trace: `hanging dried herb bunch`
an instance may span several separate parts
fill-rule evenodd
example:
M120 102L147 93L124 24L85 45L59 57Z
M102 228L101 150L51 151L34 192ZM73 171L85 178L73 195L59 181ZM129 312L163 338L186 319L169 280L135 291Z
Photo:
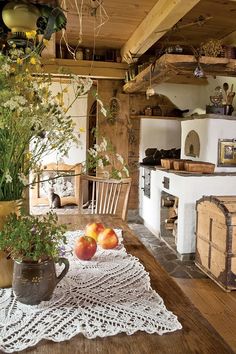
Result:
M212 39L207 42L201 45L201 47L202 51L205 56L217 57L220 56L223 51L222 44L221 40L216 39Z

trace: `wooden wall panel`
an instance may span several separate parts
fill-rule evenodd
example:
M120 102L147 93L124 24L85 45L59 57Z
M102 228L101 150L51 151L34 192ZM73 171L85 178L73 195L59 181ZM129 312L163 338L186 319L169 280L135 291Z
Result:
M127 114L129 106L129 99L128 95L122 94L122 86L121 81L115 80L98 80L98 96L101 100L108 111L108 116L106 117L102 114L98 106L98 128L100 135L103 135L109 138L112 143L116 148L117 153L122 155L127 162L128 158L128 151L127 128ZM111 98L115 96L120 104L120 110L115 120L111 119L109 113Z
M138 198L139 182L139 168L138 164L139 160L139 146L140 124L140 119L137 117L131 117L130 113L133 109L140 99L140 95L132 95L137 99L133 99L132 106L130 104L130 95L124 94L122 92L122 82L115 80L98 80L98 96L102 101L105 107L109 107L110 100L115 94L120 103L120 112L117 118L116 122L110 123L108 118L103 116L98 109L98 127L100 134L108 137L116 148L118 153L120 153L125 159L127 161L132 179L132 184L129 203L129 209L137 210L139 202ZM143 103L140 107L142 110L145 106ZM146 100L144 97L144 103Z

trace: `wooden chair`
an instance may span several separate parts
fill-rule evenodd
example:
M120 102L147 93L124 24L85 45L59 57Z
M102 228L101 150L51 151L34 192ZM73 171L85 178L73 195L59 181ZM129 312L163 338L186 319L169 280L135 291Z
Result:
M119 180L112 179L108 179L86 175L81 175L80 181L81 183L80 187L80 191L79 206L81 213L85 212L84 207L85 200L84 195L88 188L85 188L85 183L91 186L91 198L87 197L88 211L92 214L106 214L115 215L120 217L126 221L129 196L131 185L131 178L126 178Z

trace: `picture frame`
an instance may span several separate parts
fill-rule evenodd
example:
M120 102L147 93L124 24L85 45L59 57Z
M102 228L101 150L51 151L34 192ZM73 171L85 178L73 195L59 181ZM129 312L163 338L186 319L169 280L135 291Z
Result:
M219 139L218 142L218 166L229 167L236 167L236 139Z
M49 206L48 193L49 188L53 188L55 193L60 196L62 206L71 205L79 205L79 199L80 177L82 168L81 164L72 165L51 163L44 166L42 170L35 177L35 183L32 189L31 196L31 201L32 207L39 206Z

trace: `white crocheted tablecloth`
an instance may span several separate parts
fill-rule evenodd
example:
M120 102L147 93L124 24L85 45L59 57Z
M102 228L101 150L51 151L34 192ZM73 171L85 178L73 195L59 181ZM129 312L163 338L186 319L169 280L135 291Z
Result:
M67 232L69 242L67 256L70 263L70 269L67 275L57 286L51 300L34 306L24 305L17 301L11 289L0 289L0 350L8 353L21 350L37 344L42 338L58 342L70 339L77 334L82 333L86 338L104 337L124 333L131 335L137 331L144 331L148 333L157 333L161 335L167 332L171 332L182 328L175 315L166 309L162 299L155 291L151 289L149 276L137 258L127 253L122 243L121 230L116 230L120 241L119 246L112 250L103 250L99 248L91 261L81 261L75 258L70 252L73 247L75 237L80 235L82 231Z

